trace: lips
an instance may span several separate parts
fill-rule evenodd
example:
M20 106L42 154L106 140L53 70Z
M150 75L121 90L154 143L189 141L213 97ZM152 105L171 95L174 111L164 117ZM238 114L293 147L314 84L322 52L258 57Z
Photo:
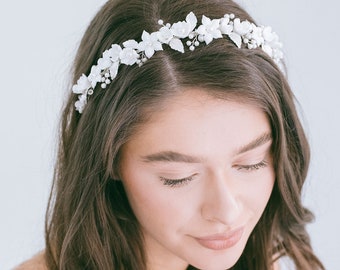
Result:
M230 248L238 243L242 236L244 231L244 227L241 227L234 230L230 231L226 233L216 234L208 236L202 237L195 237L195 238L199 244L206 248L214 250L224 250Z

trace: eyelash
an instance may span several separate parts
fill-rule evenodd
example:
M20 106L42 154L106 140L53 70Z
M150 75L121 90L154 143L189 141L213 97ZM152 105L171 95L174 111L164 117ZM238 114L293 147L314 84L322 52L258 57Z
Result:
M172 187L176 187L184 185L193 180L193 179L195 175L193 175L191 176L179 179L169 179L162 177L161 176L161 181L162 179L164 185Z
M268 165L267 161L264 160L256 164L248 165L238 165L236 166L238 170L244 170L248 172L252 171L256 171L267 166Z
M191 181L192 181L195 175L193 175L191 176L179 179L170 179L162 177L160 178L165 186L173 187L177 187L182 186L189 183ZM237 169L240 170L244 170L248 172L255 171L256 171L267 166L268 165L267 161L264 160L256 164L248 165L237 165Z

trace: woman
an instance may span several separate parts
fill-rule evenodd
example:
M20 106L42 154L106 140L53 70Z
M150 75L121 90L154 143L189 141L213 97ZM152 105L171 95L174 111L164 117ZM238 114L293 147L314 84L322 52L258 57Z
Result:
M282 55L276 34L268 27L263 28L256 25L248 14L232 1L162 0L107 1L93 20L82 39L75 61L73 87L62 117L60 147L46 224L46 251L31 263L36 266L39 262L48 269L275 269L281 257L288 256L298 269L325 269L313 252L305 226L312 218L312 214L301 205L301 191L307 172L309 160L309 148L294 106L294 98L283 73Z

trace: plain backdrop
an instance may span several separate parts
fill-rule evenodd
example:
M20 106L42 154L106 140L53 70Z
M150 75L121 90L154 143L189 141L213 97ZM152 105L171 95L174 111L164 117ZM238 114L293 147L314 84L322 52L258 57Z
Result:
M56 1L36 0L26 1L25 0L2 2L0 10L0 92L0 122L1 126L0 139L0 269L9 269L44 248L44 215L51 183L56 146L57 126L62 102L66 95L65 88L69 78L69 69L81 36L95 13L105 1L101 0L60 0ZM294 0L238 0L260 24L271 25L284 44L285 57L288 68L288 77L299 103L299 110L310 141L312 152L311 168L303 193L304 204L312 209L316 216L316 221L308 226L314 249L329 270L337 270L340 266L340 213L339 209L340 199L340 117L339 56L340 40L338 16L340 5L338 1Z

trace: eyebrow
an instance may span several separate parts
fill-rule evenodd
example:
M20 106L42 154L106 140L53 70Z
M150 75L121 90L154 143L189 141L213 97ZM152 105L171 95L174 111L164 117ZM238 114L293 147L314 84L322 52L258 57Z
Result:
M163 151L161 152L160 152L142 157L143 162L174 162L193 163L199 163L203 160L197 157L187 155L172 151Z
M148 163L157 162L171 162L192 163L200 163L204 160L202 158L188 155L177 152L171 151L162 151L160 152L144 156L142 158L143 161ZM268 142L272 139L271 133L264 133L251 142L237 149L236 154L237 155L247 152L256 148Z
M239 148L236 153L238 155L247 152L265 144L266 143L272 140L272 136L271 133L265 132L267 133L264 133L260 136L254 140L247 144Z

